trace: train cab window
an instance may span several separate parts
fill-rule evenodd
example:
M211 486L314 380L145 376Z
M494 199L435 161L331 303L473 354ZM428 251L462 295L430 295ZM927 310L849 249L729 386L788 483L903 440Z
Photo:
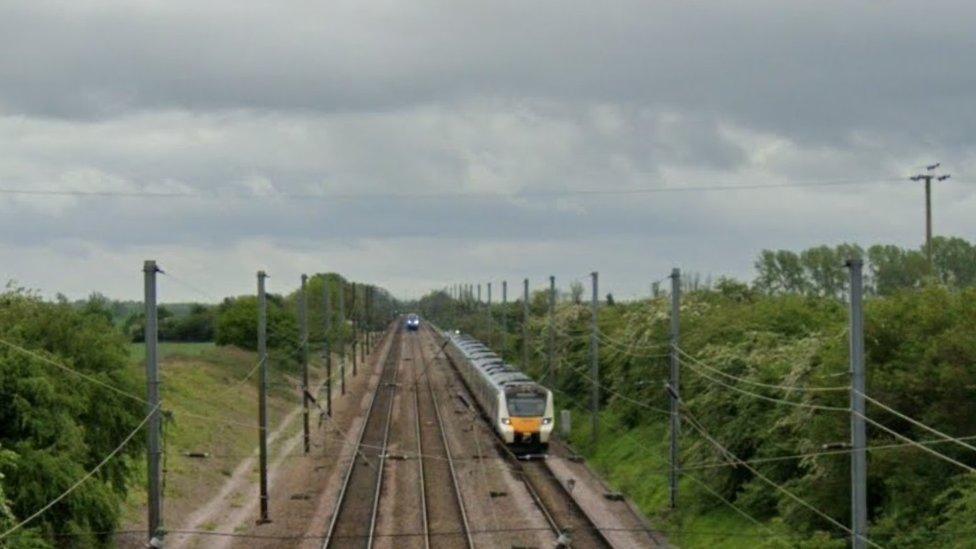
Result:
M524 395L522 394L515 394L513 395L508 395L507 399L509 415L513 417L538 417L544 415L546 406L546 400L544 396L533 394Z

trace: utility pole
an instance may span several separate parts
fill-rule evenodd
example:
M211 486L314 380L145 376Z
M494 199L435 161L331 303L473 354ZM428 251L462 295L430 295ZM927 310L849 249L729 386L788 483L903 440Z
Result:
M257 339L260 371L259 388L259 441L260 463L260 515L259 524L271 522L268 516L268 501L269 503L267 476L267 415L266 404L268 379L267 374L267 362L268 358L267 343L267 306L265 288L265 280L267 276L264 271L258 271L257 275L258 283L258 330Z
M301 344L303 408L303 443L304 453L308 454L310 450L309 405L309 375L308 371L309 365L309 331L307 313L307 275L301 274L301 287L299 305L300 339Z
M863 284L862 272L863 264L862 259L849 259L846 264L850 271L850 326L851 404L851 447L852 543L853 549L864 549L867 534L866 453L866 430L864 418L865 408L865 377L862 298Z
M338 321L339 325L340 375L340 381L341 395L345 395L346 391L346 381L345 377L346 361L346 352L345 331L346 325L344 299L344 281L340 278L338 282Z
M160 406L160 380L158 364L158 324L156 282L156 277L159 270L154 260L145 260L144 265L144 301L146 322L144 332L146 351L147 405L150 416L147 427L148 431L148 449L147 453L148 467L148 538L150 547L162 547L164 532L162 528L161 442L162 420Z
M594 271L590 274L592 279L591 326L590 354L592 383L591 402L591 443L594 450L598 447L598 436L600 397L599 372L598 347L598 324L597 324L599 300L598 295L598 273Z
M504 356L506 350L507 334L506 309L507 311L507 281L503 280L502 283L502 308L500 318L501 349L502 356Z
M478 304L482 303L481 294L481 285L480 282L477 286L477 302Z
M934 172L942 163L936 163L926 167L926 173L913 176L909 179L913 181L925 181L925 187L926 228L926 242L925 247L927 260L931 271L933 266L932 247L932 218L931 195L931 183L934 178L937 181L943 181L950 178L951 174L937 175Z
M550 284L549 299L549 312L548 337L549 335L547 373L552 379L554 386L558 381L558 373L555 368L555 320L556 296L555 277L550 275L549 280Z
M373 286L366 286L366 348L371 354L373 351Z
M487 303L486 307L487 319L487 334L488 346L491 347L492 343L492 313L491 309L492 301L492 286L491 282L487 282Z
M327 274L323 278L324 330L324 348L326 367L326 382L327 398L326 413L330 418L332 415L332 387L333 370L331 333L332 328L331 296Z
M522 370L527 371L529 364L529 350L528 327L530 309L529 308L529 281L526 277L523 282L523 313L522 336Z
M353 377L357 376L357 357L358 335L358 325L357 321L358 317L357 312L357 285L354 281L351 285L350 314L350 318L352 325L352 340L351 344L352 352L352 359Z
M678 497L680 466L679 444L680 426L679 404L680 392L680 359L679 355L680 333L681 278L679 269L673 268L671 275L671 319L670 342L670 380L669 384L670 406L670 466L669 485L670 507L676 510L678 503Z

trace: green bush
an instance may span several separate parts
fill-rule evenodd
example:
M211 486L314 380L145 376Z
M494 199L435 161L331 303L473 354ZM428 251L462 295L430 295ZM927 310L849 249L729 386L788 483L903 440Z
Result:
M82 379L5 345L0 345L0 433L2 489L8 500L6 508L0 509L0 523L27 517L67 489L106 456L137 426L146 412L145 405ZM0 338L57 361L115 387L137 394L141 391L135 379L126 374L127 344L121 333L112 326L107 316L77 311L66 302L50 303L21 290L0 294ZM116 528L133 457L141 452L143 437L137 437L83 486L39 517L24 533L15 535L12 545L32 546L40 543L38 535L61 546L67 538L76 546L96 545L107 542L106 532ZM53 534L72 536L54 538Z

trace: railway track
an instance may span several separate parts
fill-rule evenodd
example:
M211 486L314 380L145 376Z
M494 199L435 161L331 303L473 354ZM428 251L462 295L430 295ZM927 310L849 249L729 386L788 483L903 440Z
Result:
M522 461L495 435L495 445L499 452L506 460L511 470L523 483L547 521L558 541L564 546L579 548L613 548L614 546L603 531L599 529L579 506L565 486L549 470L543 461L537 460ZM461 387L465 389L467 402L474 402L464 381L457 370L457 366L448 354L443 353ZM431 335L435 341L442 343L444 338L431 331ZM483 426L494 435L494 431L486 422ZM483 421L480 413L476 415Z
M417 332L408 336L415 346L423 371L416 372L414 389L420 461L422 491L422 503L424 507L425 537L426 547L443 548L474 547L454 460L447 438L443 419L431 379L427 373L433 365L428 361L421 338L424 334Z
M396 326L389 352L385 358L378 385L372 396L367 415L358 437L356 453L345 475L336 508L332 515L323 548L344 547L373 547L380 496L382 489L384 464L386 459L394 397L396 392L402 341L402 330Z

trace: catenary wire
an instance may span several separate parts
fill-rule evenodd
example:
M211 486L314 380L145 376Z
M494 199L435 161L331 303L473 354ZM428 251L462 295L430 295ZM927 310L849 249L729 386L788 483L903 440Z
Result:
M686 410L682 415L688 423L710 443L718 449L721 454L731 461L748 469L757 477L833 525L854 537L854 531L814 506L788 489L765 476L756 469L741 459L716 440L694 417L679 398L678 403ZM874 547L882 547L877 543L872 541L863 535L858 535L864 542Z
M334 192L312 193L277 192L264 194L248 193L208 193L188 191L90 191L63 189L32 189L0 188L0 194L31 196L61 196L107 198L173 198L263 200L275 199L298 200L347 201L384 199L397 200L438 199L450 199L535 198L574 196L627 196L649 194L773 189L778 188L805 188L877 184L882 183L907 183L908 179L899 177L882 177L878 178L844 179L783 183L722 185L718 184L703 184L678 187L654 186L623 188L616 189L608 188L591 189L585 188L505 192L454 191L396 193L344 193Z
M138 426L129 433L118 446L107 455L92 469L61 494L37 511L22 521L0 534L0 541L29 523L52 507L70 494L95 474L106 464L119 453L146 424L153 415L159 410L159 406L154 406L138 425Z
M958 438L951 436L910 417L863 393L855 390L855 392L863 397L870 402L906 421L931 433L941 437L948 442L952 442L972 451L976 451L976 447L965 442Z
M696 366L691 363L685 363L693 371L705 379L711 382L749 397L789 406L826 411L843 412L849 412L850 408L812 404L800 402L796 402L764 395L756 393L740 388L708 375Z
M789 391L814 392L831 392L850 391L850 386L839 386L817 387L793 386L774 384L770 384L751 380L730 374L716 367L710 366L699 359L691 355L679 347L675 347L680 354L700 367L734 381L765 388Z
M872 419L861 413L855 412L854 413L872 425L913 446L923 450L941 459L966 470L970 473L976 473L976 469L917 442Z
M0 338L0 344L4 345L12 349L25 355L30 356L48 364L52 365L79 377L85 380L110 390L118 394L134 400L143 404L149 404L148 401L139 396L102 381L97 378L79 371L34 351Z

